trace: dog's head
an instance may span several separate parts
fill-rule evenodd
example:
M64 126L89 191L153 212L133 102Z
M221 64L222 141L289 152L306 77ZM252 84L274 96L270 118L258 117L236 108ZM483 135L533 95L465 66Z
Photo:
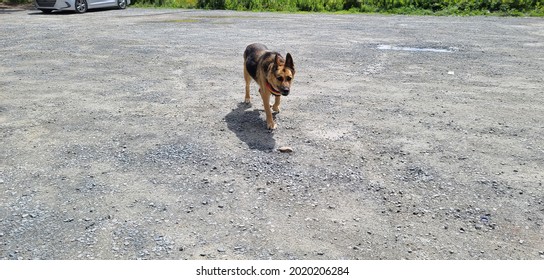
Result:
M285 59L280 55L276 54L274 63L272 65L272 69L268 73L267 79L271 86L273 91L284 96L288 95L290 91L291 85L294 79L295 71L293 60L291 55L288 52Z

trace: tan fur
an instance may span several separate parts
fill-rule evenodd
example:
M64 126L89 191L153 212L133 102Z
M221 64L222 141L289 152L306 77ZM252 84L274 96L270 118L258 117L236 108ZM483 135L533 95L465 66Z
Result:
M245 102L250 104L250 83L252 78L256 81L259 86L259 90L263 103L266 119L268 129L276 129L277 126L273 119L272 110L275 112L280 112L280 107L281 97L289 94L295 73L293 60L290 54L288 53L285 60L279 53L270 51L263 44L252 44L247 47L244 53L244 78L246 83L245 90ZM273 94L274 98L274 103L271 108L270 103L270 99ZM252 77L251 73L255 74Z

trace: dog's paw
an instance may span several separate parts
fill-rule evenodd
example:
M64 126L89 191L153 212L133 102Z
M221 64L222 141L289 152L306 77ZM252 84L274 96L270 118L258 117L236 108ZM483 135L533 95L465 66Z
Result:
M272 108L273 112L278 113L282 112L281 111L279 106L272 106Z
M267 128L271 130L275 130L277 127L276 123L274 122L268 122L267 124Z
M247 98L243 101L247 104L250 104L251 102L250 98Z

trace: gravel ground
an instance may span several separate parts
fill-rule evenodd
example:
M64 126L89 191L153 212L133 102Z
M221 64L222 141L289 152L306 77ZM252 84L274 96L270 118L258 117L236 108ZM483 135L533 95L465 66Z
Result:
M544 57L544 19L538 18L456 17L258 13L223 11L123 9L105 10L83 14L63 13L46 15L34 10L0 9L0 259L544 259L544 106L542 100ZM276 115L278 129L271 134L266 128L262 106L253 83L253 105L243 105L244 90L242 54L247 44L260 41L276 51L292 53L298 72L290 95L282 100L282 112ZM277 151L283 145L293 148L292 154Z

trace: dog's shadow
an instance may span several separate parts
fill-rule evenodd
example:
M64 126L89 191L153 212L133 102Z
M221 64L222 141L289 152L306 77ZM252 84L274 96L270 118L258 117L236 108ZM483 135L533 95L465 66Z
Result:
M276 144L271 131L266 128L267 126L266 122L259 116L262 110L252 109L251 104L247 104L241 101L238 106L225 116L225 120L229 129L234 132L239 139L248 145L249 149L254 149L262 151L268 151L273 150Z

